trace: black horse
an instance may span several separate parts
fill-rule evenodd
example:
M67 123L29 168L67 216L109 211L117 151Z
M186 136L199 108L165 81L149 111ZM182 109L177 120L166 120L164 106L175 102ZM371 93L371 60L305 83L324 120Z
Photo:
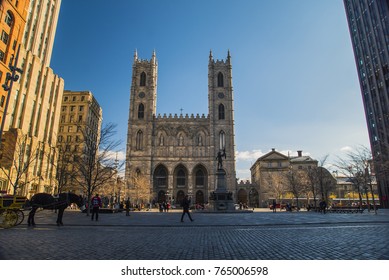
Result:
M56 222L58 226L63 225L62 220L63 214L66 208L73 203L77 204L79 207L83 206L83 201L82 197L77 195L73 193L62 193L55 197L50 194L46 193L38 193L33 196L30 201L30 205L32 208L29 213L28 220L28 226L35 226L34 218L37 208L50 209L58 209L58 215Z

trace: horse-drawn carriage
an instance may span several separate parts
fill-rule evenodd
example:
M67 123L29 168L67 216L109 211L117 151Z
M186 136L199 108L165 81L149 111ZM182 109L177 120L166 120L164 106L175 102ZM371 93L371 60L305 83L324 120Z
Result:
M24 214L22 209L26 201L26 197L22 196L13 195L2 193L0 193L0 228L8 228L19 225L23 222L24 218Z
M77 204L77 205L81 210L84 204L81 196L68 192L70 193L61 193L55 196L47 193L38 193L31 197L30 201L27 203L30 210L27 222L28 226L35 226L34 216L38 209L54 209L58 210L57 225L63 225L62 220L63 214L66 208L73 203ZM21 224L24 219L23 207L25 206L27 199L23 196L12 195L0 193L0 228L9 228Z

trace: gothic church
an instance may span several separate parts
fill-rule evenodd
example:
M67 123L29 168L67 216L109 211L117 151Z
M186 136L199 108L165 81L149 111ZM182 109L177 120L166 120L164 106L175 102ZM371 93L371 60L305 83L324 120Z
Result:
M179 204L187 193L192 199L192 203L206 204L209 200L210 194L216 187L217 153L225 148L226 157L223 161L223 168L226 174L227 189L235 194L236 182L235 159L233 94L231 57L229 51L226 60L215 60L210 51L208 67L208 116L202 115L156 115L157 92L158 62L154 51L150 60L139 59L135 51L132 73L126 154L126 182L129 189L137 188L134 177L145 177L150 190L150 201L160 202L169 201L173 204Z

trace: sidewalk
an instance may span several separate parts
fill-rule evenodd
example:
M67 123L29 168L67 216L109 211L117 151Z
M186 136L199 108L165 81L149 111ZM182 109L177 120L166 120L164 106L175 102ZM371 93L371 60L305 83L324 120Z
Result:
M267 209L256 209L251 213L243 213L238 211L235 213L210 213L199 211L192 211L191 214L195 222L190 222L187 216L184 217L184 223L180 222L182 212L179 210L173 210L167 213L162 213L154 211L139 211L130 212L130 216L126 216L125 212L119 213L103 213L99 215L99 221L91 221L91 217L85 214L75 210L66 210L64 214L63 221L65 226L136 226L165 227L198 226L203 227L226 226L266 226L289 225L339 224L356 223L389 223L389 209L379 209L377 215L373 212L353 213L349 214L341 213L329 213L325 214L304 211L298 212L285 212L285 211L273 213ZM37 211L35 218L36 226L43 225L47 226L50 225L56 226L55 220L57 216L52 210ZM23 222L20 226L26 225L28 212L25 212L25 218Z

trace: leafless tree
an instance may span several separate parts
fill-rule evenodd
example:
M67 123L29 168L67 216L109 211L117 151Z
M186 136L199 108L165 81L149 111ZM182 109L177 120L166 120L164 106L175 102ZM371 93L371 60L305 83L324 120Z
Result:
M287 185L287 190L291 192L296 199L296 206L298 210L299 208L299 198L302 193L304 193L304 189L307 185L306 177L305 175L305 171L303 170L298 170L291 168L289 168L289 172L285 172L285 177Z
M150 187L150 183L148 178L144 175L139 172L133 171L135 172L131 172L129 178L127 178L128 182L128 184L130 187L128 191L130 197L133 202L137 204L144 203L149 203L151 198Z
M271 196L279 200L282 198L286 191L287 190L286 185L284 173L283 171L270 171L263 174L265 175L264 179L262 182L261 186L262 192L268 193L270 197Z
M19 189L23 186L36 179L38 177L30 174L29 169L34 163L40 155L39 147L31 148L32 145L31 138L26 135L22 134L20 130L15 129L11 129L4 135L6 140L1 145L0 168L1 171L12 187L13 195L16 195Z
M78 183L85 191L87 195L87 201L90 202L93 193L97 191L107 183L112 182L112 178L118 176L118 172L124 164L124 162L120 162L115 158L113 154L120 144L120 141L112 139L116 133L116 125L112 123L108 123L102 128L99 136L97 136L87 128L82 131L83 135L83 149L80 156L76 156L74 162L74 167L76 172L75 179Z
M359 196L360 206L362 208L362 191L365 191L368 207L370 211L370 205L367 190L370 186L370 191L372 196L375 214L376 212L376 208L374 194L371 182L372 180L371 176L371 172L368 171L372 161L372 155L370 150L367 147L361 146L354 151L347 153L346 158L339 158L335 166L337 167L342 174L348 178L348 179L353 185Z

